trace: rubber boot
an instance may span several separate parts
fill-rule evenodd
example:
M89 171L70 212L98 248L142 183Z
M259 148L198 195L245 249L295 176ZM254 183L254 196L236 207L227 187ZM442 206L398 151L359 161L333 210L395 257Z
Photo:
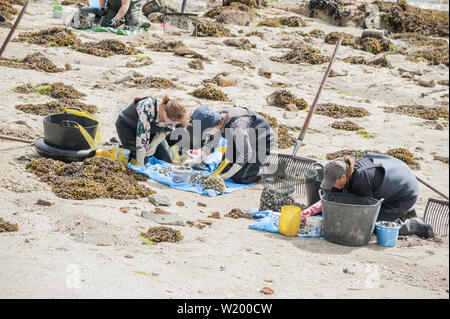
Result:
M399 235L403 236L408 235L413 235L413 234L417 235L426 239L435 237L434 236L434 234L432 226L424 222L423 218L419 218L415 217L417 218L412 218L408 219L400 224Z

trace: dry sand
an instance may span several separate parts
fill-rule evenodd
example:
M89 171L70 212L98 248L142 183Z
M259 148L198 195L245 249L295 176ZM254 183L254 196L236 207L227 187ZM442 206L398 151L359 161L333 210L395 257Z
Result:
M249 209L258 207L262 186L258 185L236 193L210 198L174 190L153 182L148 183L159 193L184 202L186 207L171 207L175 212L187 220L206 219L213 211L219 211L222 217L203 229L187 226L171 226L181 231L185 239L178 243L162 243L151 246L141 244L139 233L157 224L138 216L142 211L153 209L147 199L131 200L102 199L81 201L60 199L52 193L50 187L25 170L26 162L17 159L21 156L35 156L30 147L5 150L22 144L1 140L0 200L2 205L0 216L19 225L20 231L0 234L0 298L448 298L449 272L448 239L426 240L413 236L399 242L397 248L383 248L377 245L375 236L367 247L348 247L332 244L323 239L293 238L248 229L251 220L223 217L233 208ZM114 123L118 113L136 97L169 95L184 101L191 111L197 106L207 104L217 108L235 104L270 114L283 123L301 127L307 113L301 110L296 119L284 120L281 109L267 105L265 97L276 89L268 85L273 81L287 82L292 92L312 103L326 65L290 65L270 61L269 57L283 54L290 50L270 48L287 32L319 28L327 32L339 30L360 36L361 29L336 27L317 20L310 20L306 28L230 27L234 33L258 29L265 33L265 40L255 37L249 38L258 48L244 51L222 45L224 38L198 38L170 37L183 40L188 47L212 59L203 71L189 69L187 64L191 59L141 48L155 62L136 71L173 80L181 89L168 90L123 88L112 83L134 71L123 67L133 57L117 55L109 58L97 57L62 48L52 48L17 42L10 42L4 56L21 58L33 52L42 52L59 66L70 63L74 70L55 74L1 67L0 73L0 127L4 134L33 138L43 135L41 117L17 111L13 106L26 100L32 103L46 100L38 95L25 95L12 92L11 88L25 83L62 82L72 85L89 96L83 102L97 105L100 110L96 115L103 125L103 138L108 139L116 135ZM418 126L424 119L385 113L380 107L414 103L433 106L442 102L448 106L448 86L436 86L444 91L419 97L432 91L400 76L397 67L421 69L429 79L448 79L448 67L409 62L402 55L390 55L394 69L346 64L341 59L350 55L372 55L343 46L334 67L336 71L348 70L348 76L329 78L320 101L364 107L371 115L355 121L377 136L369 140L353 132L339 131L331 128L332 118L314 115L305 141L298 155L315 158L325 164L325 154L344 149L376 149L382 152L399 146L414 152L423 168L415 173L448 194L449 165L433 159L434 155L448 156L448 127L438 131L431 126ZM232 102L209 102L189 95L203 79L208 79L223 71L229 71L238 85L222 88ZM17 31L34 31L58 25L58 20L52 19L51 5L32 2ZM111 38L145 43L155 35L163 36L162 27L154 24L148 34L121 37L108 33L75 32L83 41ZM421 184L421 194L416 208L421 216L428 198L438 196ZM223 63L232 58L252 62L257 69L242 69ZM334 47L318 39L311 44L330 55ZM256 74L261 66L274 73L270 80ZM293 15L270 7L263 11L265 15ZM265 296L259 291L266 286L275 290L273 295ZM48 207L35 204L39 198L55 203ZM7 37L8 29L0 28L0 39ZM95 84L105 84L106 89L92 89ZM125 206L131 207L126 215L118 210ZM206 202L207 208L198 208L197 201Z

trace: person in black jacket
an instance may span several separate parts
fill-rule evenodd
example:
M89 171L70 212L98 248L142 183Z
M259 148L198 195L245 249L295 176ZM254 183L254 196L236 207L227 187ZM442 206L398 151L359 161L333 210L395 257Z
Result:
M337 159L327 164L324 168L324 178L320 187L326 190L348 192L358 196L367 196L378 199L384 198L377 220L390 221L394 221L412 210L418 198L419 192L419 187L418 182L410 168L403 162L393 157L385 155L371 153L367 153L365 158L356 161L351 157Z

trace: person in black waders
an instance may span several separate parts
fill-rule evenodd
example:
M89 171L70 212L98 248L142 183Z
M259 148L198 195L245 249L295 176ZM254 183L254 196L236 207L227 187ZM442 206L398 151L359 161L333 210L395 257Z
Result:
M256 182L261 179L258 175L262 163L274 145L275 139L274 133L270 125L263 117L248 109L243 107L232 107L223 109L217 112L206 106L203 106L196 109L192 115L194 133L196 129L196 125L201 125L201 131L203 136L208 136L207 141L202 147L200 152L187 162L187 165L194 167L203 163L204 158L212 152L214 148L218 146L221 137L227 138L227 148L223 157L228 159L230 163L222 173L221 177L225 180L232 179L234 183L245 184Z
M399 235L416 234L426 238L433 237L433 231L431 225L426 224L421 218L415 218L416 214L414 207L419 195L419 187L417 179L407 164L400 160L390 156L386 155L371 153L367 153L364 159L356 160L349 156L331 161L324 168L324 178L320 187L325 190L333 192L347 192L359 196L368 196L377 199L385 198L381 205L377 221L394 221L400 225ZM303 212L307 215L310 207Z
M131 105L124 109L119 115L116 121L116 129L123 148L130 150L130 159L136 159L136 166L145 167L145 162L149 157L154 156L158 159L171 163L173 156L172 152L166 140L166 136L177 126L186 126L188 122L188 118L185 107L178 101L170 98L166 95L160 100L152 97L140 98L136 98Z

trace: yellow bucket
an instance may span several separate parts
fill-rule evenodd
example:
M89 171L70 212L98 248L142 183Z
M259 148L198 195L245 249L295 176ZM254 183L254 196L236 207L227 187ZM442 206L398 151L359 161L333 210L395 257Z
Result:
M301 208L296 206L284 206L281 208L280 227L280 233L286 236L297 236L299 231L300 224L301 218Z

